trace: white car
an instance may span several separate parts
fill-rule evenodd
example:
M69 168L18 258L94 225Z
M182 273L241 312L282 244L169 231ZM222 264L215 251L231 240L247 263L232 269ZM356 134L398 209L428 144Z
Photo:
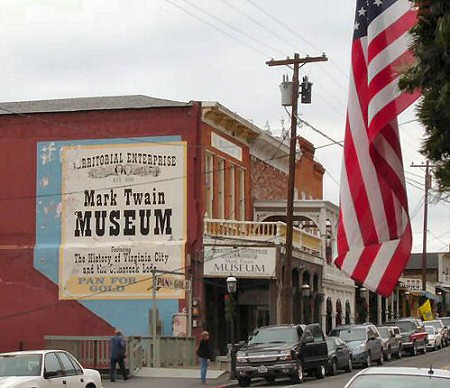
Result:
M441 349L442 349L443 345L442 344L442 337L440 331L438 330L433 326L425 325L425 328L427 332L428 336L427 348L431 348L432 350Z
M401 367L371 367L363 370L358 373L346 384L344 388L403 388L407 387L428 388L448 388L450 385L450 371L439 369L423 368Z
M102 382L100 374L97 370L88 369L84 369L76 359L68 352L61 350L37 350L33 351L25 351L5 353L0 353L0 387L5 388L52 388L56 387L73 388L102 388Z

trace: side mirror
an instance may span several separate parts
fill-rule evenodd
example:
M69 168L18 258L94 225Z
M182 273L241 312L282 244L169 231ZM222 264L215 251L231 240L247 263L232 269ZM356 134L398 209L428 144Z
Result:
M309 343L314 342L314 338L311 336L305 336L302 341L303 344L305 344Z
M44 374L44 378L47 379L53 377L58 376L58 371L45 371Z

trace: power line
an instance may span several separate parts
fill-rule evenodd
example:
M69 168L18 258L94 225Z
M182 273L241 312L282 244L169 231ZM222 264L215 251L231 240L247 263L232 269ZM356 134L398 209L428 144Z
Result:
M258 26L277 38L284 43L289 43L286 39L275 31L271 29L270 29L264 24L260 22L255 18L238 7L234 5L228 0L222 0L222 2L226 3L228 6L244 16Z
M0 316L0 321L17 317L59 306L67 302L70 303L76 303L79 301L92 300L92 296L93 297L104 294L111 291L106 290L91 293L87 295L80 297L75 300L65 300L63 301L59 300L56 302L23 311L18 312L8 315ZM131 284L122 285L124 288L148 281L152 279L153 275L145 277ZM184 271L189 266L185 266L169 271L164 271L165 274L179 274L180 271ZM203 263L207 262L211 260L216 260L222 257L228 256L230 254L227 252L222 254L203 261ZM270 245L271 240L277 239L281 236L285 236L282 234L279 236L274 236L265 241ZM207 282L204 277L196 277L191 280ZM153 283L146 291L152 291L155 286ZM241 246L237 246L238 250L242 248L248 248L248 245Z
M266 54L253 46L250 45L246 42L235 36L231 35L226 31L214 24L206 20L201 18L196 14L182 7L174 2L170 0L164 0L167 2L198 20L206 24L229 37L230 38L245 46L249 48L253 51L264 56L266 56Z
M302 41L311 47L319 52L324 52L313 43L305 38L295 30L291 28L285 23L281 22L271 14L251 0L247 0L253 7L257 9L273 21L283 28L288 31L301 41ZM346 78L349 76L343 72L340 67L333 63L332 61L332 65ZM321 70L326 74L337 84L345 89L345 87L340 84L336 82L336 77L333 77L326 72L322 68Z

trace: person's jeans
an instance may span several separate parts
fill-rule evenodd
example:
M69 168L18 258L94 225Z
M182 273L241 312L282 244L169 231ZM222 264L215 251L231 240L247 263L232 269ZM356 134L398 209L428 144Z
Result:
M206 383L206 379L208 364L208 359L203 357L200 357L200 367L201 377L201 381L204 385Z
M116 370L116 365L118 362L120 369L121 373L122 373L125 380L128 378L127 375L124 362L124 357L120 357L118 358L111 358L110 367L110 380L113 381L115 380Z

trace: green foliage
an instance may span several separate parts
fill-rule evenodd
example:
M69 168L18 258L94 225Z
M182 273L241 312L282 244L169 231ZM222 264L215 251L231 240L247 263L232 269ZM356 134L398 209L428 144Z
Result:
M418 118L425 128L426 133L420 152L429 159L433 166L433 171L441 192L450 192L450 0L412 0L418 7L418 22L412 29L413 43L412 48L416 61L403 75L399 84L401 89L411 92L419 89L422 93L422 98L418 106Z

